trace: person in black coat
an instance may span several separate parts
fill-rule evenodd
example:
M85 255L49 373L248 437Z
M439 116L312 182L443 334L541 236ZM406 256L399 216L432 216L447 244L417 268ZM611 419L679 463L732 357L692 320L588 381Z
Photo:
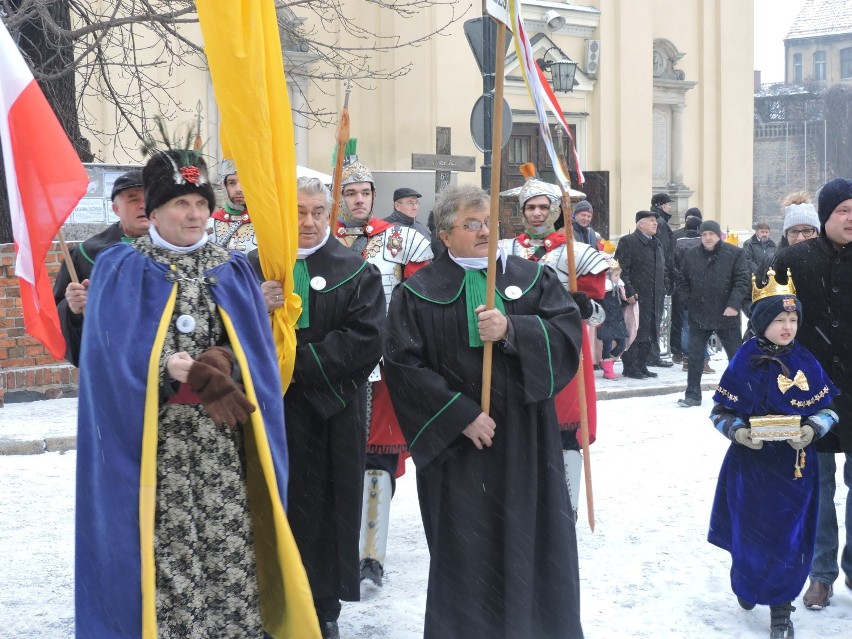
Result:
M63 262L54 284L53 292L61 327L66 343L66 359L76 367L79 363L84 314L90 277L97 256L101 251L120 242L130 242L147 233L149 220L145 213L145 204L141 170L135 169L121 175L114 182L111 194L112 209L118 220L99 233L89 238L69 252L79 282L72 282L67 265Z
M730 361L741 344L740 311L744 302L750 295L750 272L742 249L721 241L721 228L717 222L708 219L699 226L701 245L688 250L683 256L682 268L678 284L678 292L687 308L689 327L689 341L688 356L690 361L685 398L678 401L680 407L701 406L701 376L704 369L696 363L702 361L705 345L712 332L716 332Z
M657 217L657 227L656 236L663 250L667 285L665 294L672 294L677 275L674 262L675 238L669 222L671 218L669 211L674 200L666 193L657 193L651 199L651 210ZM672 362L662 360L658 339L652 343L647 362L647 366L666 367L673 366ZM658 310L658 322L662 322L664 306L664 297L659 302L660 306Z
M621 266L627 301L636 300L639 304L639 323L636 337L630 347L622 356L624 376L639 379L650 377L657 377L657 373L649 371L646 363L653 344L659 341L659 327L667 285L664 253L659 241L655 236L657 229L657 216L650 211L638 211L636 215L636 230L631 234L621 237L614 256Z
M815 356L841 393L834 401L834 408L840 420L828 435L817 442L820 489L816 544L810 575L810 584L803 597L805 607L819 609L829 605L833 582L839 577L838 556L839 545L835 503L836 452L845 453L844 477L849 488L852 475L852 247L852 179L836 178L822 187L818 200L819 237L778 250L774 265L777 280L786 282L788 268L796 284L797 294L803 306L804 314L796 339ZM846 576L846 585L852 589L852 495L847 494L845 516L845 543L840 564Z
M670 348L673 363L678 364L683 362L685 348L682 344L682 336L684 324L683 313L685 309L675 288L672 294L670 329ZM702 213L696 206L686 210L684 227L673 231L673 237L675 241L674 252L675 272L679 271L680 266L679 259L685 249L679 242L682 238L698 238L697 230L702 220Z
M744 243L743 248L747 262L748 261L751 273L755 278L759 286L763 286L766 281L766 272L774 257L776 246L775 242L769 237L770 231L770 227L768 223L764 221L759 221L754 227L755 234Z

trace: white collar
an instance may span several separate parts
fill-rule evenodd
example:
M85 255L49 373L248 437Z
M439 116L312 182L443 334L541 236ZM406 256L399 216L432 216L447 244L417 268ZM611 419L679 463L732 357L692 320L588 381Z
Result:
M172 251L180 253L190 253L200 248L206 244L209 237L206 232L202 235L201 239L192 245L188 246L177 246L170 243L163 239L158 232L153 224L149 225L148 232L152 242L155 246Z
M329 239L330 235L330 227L327 228L324 238L315 246L308 248L297 248L297 259L304 259L308 257L317 251L325 245Z

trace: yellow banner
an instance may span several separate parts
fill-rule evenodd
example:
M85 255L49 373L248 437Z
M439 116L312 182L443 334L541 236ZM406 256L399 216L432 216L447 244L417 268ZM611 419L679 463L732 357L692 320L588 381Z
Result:
M295 262L298 236L297 227L296 164L292 117L286 84L274 0L200 0L196 3L210 72L220 113L220 136L224 157L234 159L257 237L260 261L265 278L282 281L287 304L273 313L273 331L281 372L282 392L288 387L292 377L296 346L295 325L301 310L301 300L293 292L292 270Z

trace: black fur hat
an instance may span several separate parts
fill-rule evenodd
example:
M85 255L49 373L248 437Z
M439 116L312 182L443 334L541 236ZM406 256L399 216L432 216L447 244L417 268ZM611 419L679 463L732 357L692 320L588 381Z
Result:
M214 210L216 203L215 195L209 179L206 163L197 151L190 150L170 150L154 154L142 170L142 176L145 198L146 215L150 217L152 211L172 199L184 194L195 193L204 197L207 201L210 212Z

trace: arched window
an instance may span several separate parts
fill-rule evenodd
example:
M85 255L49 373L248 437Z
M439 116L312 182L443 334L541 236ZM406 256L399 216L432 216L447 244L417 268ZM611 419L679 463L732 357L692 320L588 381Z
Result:
M813 79L816 81L826 81L826 55L825 51L815 51L813 55Z
M802 59L803 57L801 53L795 53L793 56L793 75L794 73L793 82L796 84L801 84L803 79L802 70Z
M840 51L840 66L841 78L852 78L852 47L845 48Z

